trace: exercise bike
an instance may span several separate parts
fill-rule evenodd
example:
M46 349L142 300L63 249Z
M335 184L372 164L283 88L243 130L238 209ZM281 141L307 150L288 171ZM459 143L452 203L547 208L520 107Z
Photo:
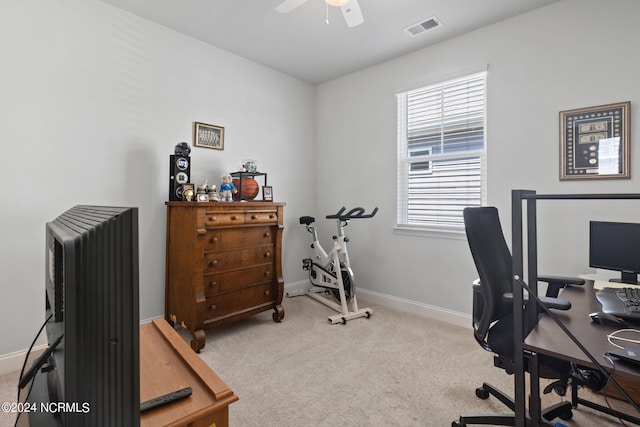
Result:
M326 216L327 219L333 219L337 221L338 234L332 237L334 241L332 250L328 253L322 247L318 238L318 228L312 225L316 218L309 216L302 216L299 220L313 236L311 247L314 251L314 258L303 258L303 269L309 272L310 283L314 286L307 291L302 290L289 292L287 296L292 297L302 295L307 295L340 313L327 318L331 324L341 323L345 325L348 320L363 317L369 318L374 311L369 308L358 309L354 276L351 268L347 250L347 243L349 239L344 233L344 229L352 219L361 219L374 217L378 210L377 206L370 214L365 214L365 210L359 206L345 213L347 207L343 207L335 214Z

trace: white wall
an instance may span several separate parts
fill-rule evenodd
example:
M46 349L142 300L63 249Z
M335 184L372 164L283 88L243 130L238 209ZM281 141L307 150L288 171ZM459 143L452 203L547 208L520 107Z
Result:
M319 209L330 210L343 204L381 207L375 219L350 224L352 262L359 287L438 307L469 313L471 305L470 283L477 275L465 240L395 235L392 228L395 223L396 148L395 93L488 67L488 203L499 208L507 238L510 243L510 191L516 188L532 189L542 193L638 192L640 158L638 124L640 120L640 86L636 83L640 68L640 60L633 43L640 38L640 29L635 22L640 13L640 3L635 0L565 0L420 51L323 84L318 89L317 193ZM631 180L559 182L559 111L630 100L631 102ZM588 219L604 218L638 220L640 202L541 202L539 210L539 271L557 274L579 274L588 271L587 250ZM335 176L322 175L330 166L336 172Z
M286 202L284 241L284 278L287 283L304 279L299 255L308 245L296 235L297 218L313 207L314 172L307 162L296 160L312 158L315 129L315 87L132 15L97 0L9 0L0 6L0 140L3 162L0 175L4 190L0 205L0 322L3 326L0 356L26 349L44 318L44 224L75 204L97 204L139 207L140 269L140 319L161 316L164 310L165 232L165 203L168 192L169 157L178 141L191 142L194 120L226 127L225 151L192 147L192 181L217 183L222 172L235 170L244 158L256 158L260 171L266 172L276 200Z

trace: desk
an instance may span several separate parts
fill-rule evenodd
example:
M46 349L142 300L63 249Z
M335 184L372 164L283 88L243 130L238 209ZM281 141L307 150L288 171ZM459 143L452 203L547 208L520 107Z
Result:
M140 326L140 394L141 402L160 396L184 387L191 387L193 391L191 397L142 413L140 421L140 427L173 426L183 426L198 427L205 426L228 427L228 405L239 399L233 392L190 347L176 331L163 319L156 319L151 323Z
M531 304L523 311L523 291L520 287L515 277L523 278L529 285L531 292L537 296L537 202L542 200L553 201L588 200L640 200L640 193L620 194L538 194L531 190L516 189L511 191L512 197L512 271L514 278L513 287L514 327L514 354L523 354L524 346L524 324L533 325L537 323L537 314L535 305ZM542 325L529 341L530 349L537 349L542 352L558 356L566 354L569 359L574 358L582 359L577 348L569 341L563 341L562 345L570 348L565 351L564 346L556 347L558 341L564 339L564 335L554 323L551 332L559 335L555 340L544 333ZM514 363L514 390L515 412L516 418L515 423L517 427L524 427L526 423L525 370L523 357L516 357ZM532 400L538 400L534 403L539 406L539 389L535 389L532 383ZM576 324L582 321L578 314L575 314L573 327L582 328ZM590 342L590 337L581 335L584 331L577 331L578 335ZM541 342L536 342L535 337L539 332ZM533 411L532 416L539 416L539 411ZM598 354L599 349L595 348L593 353ZM590 302L583 301L588 306L592 306ZM545 324L553 322L550 318ZM525 269L525 251L527 262ZM526 252L525 249L525 235L526 237ZM576 309L572 314L578 313ZM592 292L590 297L594 298ZM565 297L570 298L567 293ZM596 347L600 344L594 343Z
M571 332L605 369L611 368L610 362L604 358L603 354L616 348L607 341L606 335L621 328L616 326L599 325L591 322L588 317L589 313L600 310L601 306L595 296L593 281L587 279L585 285L564 288L558 296L573 303L571 309L567 311L554 310L554 314L560 319L567 328ZM584 366L595 367L589 359L549 316L544 316L524 341L524 349L534 352L553 356L557 358L570 361ZM616 363L615 370L616 377L623 377L635 382L640 382L640 370L621 363ZM608 409L581 399L577 399L577 395L574 391L574 406L580 403L608 413ZM539 402L532 401L530 409L531 413L539 414ZM640 424L640 419L634 418L629 420Z

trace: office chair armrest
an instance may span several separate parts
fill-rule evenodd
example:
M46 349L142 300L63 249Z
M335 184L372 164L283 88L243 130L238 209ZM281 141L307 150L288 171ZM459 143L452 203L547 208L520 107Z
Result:
M571 309L571 302L567 300L557 298L547 297L539 297L544 306L551 309L556 309L565 311Z
M550 297L539 297L544 306L551 309L568 310L571 308L571 302L566 300ZM508 302L513 302L513 293L505 293L502 297L503 301ZM528 301L528 295L525 294L523 297L523 302L526 304ZM544 309L539 308L540 312Z
M537 280L548 283L560 283L566 285L584 285L585 281L584 279L572 277L556 276L552 276L546 275L548 276L539 276Z
M548 283L547 291L545 295L547 297L556 298L558 295L560 290L566 286L575 285L584 285L585 281L582 279L573 277L553 276L538 276L538 280L544 282Z

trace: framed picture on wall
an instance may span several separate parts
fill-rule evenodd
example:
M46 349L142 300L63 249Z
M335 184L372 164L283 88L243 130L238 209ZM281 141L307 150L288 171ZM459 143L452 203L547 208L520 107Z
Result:
M194 122L194 146L223 150L224 148L224 127L197 122Z
M630 101L618 103L564 111L560 111L560 180L593 179L619 179L630 178L629 139L629 119Z

